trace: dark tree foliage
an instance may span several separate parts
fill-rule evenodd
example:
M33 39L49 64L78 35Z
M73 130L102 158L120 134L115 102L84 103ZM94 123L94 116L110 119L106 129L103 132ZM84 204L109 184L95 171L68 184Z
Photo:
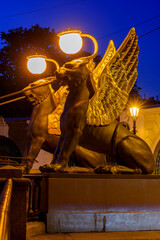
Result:
M54 30L49 28L43 28L38 25L34 25L30 29L19 27L21 28L11 29L6 33L1 31L1 37L3 46L0 50L0 96L20 90L27 86L30 83L40 78L54 75L53 74L56 69L53 63L47 63L47 70L42 74L38 76L30 73L27 68L27 56L38 54L47 56L49 58L55 59L59 64L61 66L66 62L71 60L77 58L88 55L90 53L82 51L74 55L69 56L64 54L60 49L58 43L58 38ZM10 117L19 117L30 116L32 107L26 100L8 104L0 107L0 115Z
M1 38L3 41L3 47L0 51L0 80L4 87L2 94L4 94L4 90L6 92L16 91L26 86L38 76L36 76L31 74L27 69L27 56L35 54L40 54L45 55L49 54L50 55L54 52L56 57L57 50L55 46L52 42L54 42L56 37L54 30L50 31L49 28L41 28L37 25L29 29L24 29L21 27L16 29L10 30L6 33L2 32L1 34ZM50 52L47 51L50 49Z
M130 98L135 97L140 98L140 90L143 88L139 87L138 86L136 81L130 93Z
M128 115L130 118L130 112L129 108L136 106L136 107L140 108L144 107L145 103L146 105L146 100L142 98L141 93L140 95L140 91L142 88L137 85L137 81L136 81L129 95L128 101L126 107L126 108L128 111Z
M27 86L30 83L41 77L44 77L50 74L54 67L49 67L47 72L39 77L30 73L27 68L27 56L35 54L40 54L45 55L50 58L53 58L59 62L62 62L62 60L57 58L59 57L58 50L56 43L58 41L55 33L53 29L51 30L48 28L40 28L38 24L28 29L23 29L22 27L10 30L6 33L2 31L1 36L3 46L0 50L0 86L1 84L0 93L1 96L10 93L20 90ZM31 105L25 100L5 105L0 107L0 115L10 117L21 117L26 116L31 114Z
M129 95L128 104L129 108L130 107L133 105L138 105L136 104L140 105L144 105L143 104L142 98L140 94L141 86L140 88L137 84L137 81L136 81Z

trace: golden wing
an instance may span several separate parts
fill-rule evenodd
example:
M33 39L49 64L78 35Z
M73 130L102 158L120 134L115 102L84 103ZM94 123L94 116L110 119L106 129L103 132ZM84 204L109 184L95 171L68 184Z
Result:
M96 83L98 87L98 91L96 93L89 102L89 106L87 112L86 120L88 125L96 125L96 126L109 124L118 117L125 107L128 100L128 96L136 80L137 76L138 55L139 51L138 44L138 38L135 32L135 28L132 28L118 50L113 54L109 60L105 60L105 55L107 58L107 50L102 60L103 62L99 64L93 73L93 78ZM111 44L114 45L112 41Z
M109 44L105 53L102 59L95 69L93 71L93 78L94 84L97 90L98 90L98 89L100 86L100 82L99 80L101 75L109 61L113 56L115 54L116 50L115 45L114 47L114 42L111 40L109 43Z

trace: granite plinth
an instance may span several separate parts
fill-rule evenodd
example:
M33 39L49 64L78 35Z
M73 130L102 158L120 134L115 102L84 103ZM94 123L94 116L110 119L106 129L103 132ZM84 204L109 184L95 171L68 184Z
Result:
M53 174L48 177L48 203L47 226L47 233L64 232L89 232L94 231L98 232L117 231L127 231L150 230L160 230L160 181L160 176L156 175L104 175L70 174Z

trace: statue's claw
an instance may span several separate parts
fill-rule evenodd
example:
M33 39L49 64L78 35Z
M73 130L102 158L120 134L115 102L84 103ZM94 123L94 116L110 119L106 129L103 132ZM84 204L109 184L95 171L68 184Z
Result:
M117 174L117 170L115 166L111 166L107 165L105 166L100 166L94 169L94 173L99 174Z
M108 165L104 166L100 166L94 169L94 173L99 174L142 174L142 170L138 168L134 169L129 168L124 166L118 165L114 166Z
M138 168L136 168L135 170L134 168L134 173L137 174L142 174L142 170Z
M39 170L42 172L47 172L51 173L60 172L68 172L66 171L65 170L66 166L64 166L60 164L46 164L44 165L39 167Z
M93 169L92 168L76 167L75 166L69 167L65 165L66 166L59 164L45 164L47 165L40 166L39 169L41 172L50 173L57 173L55 172L60 173L93 173Z

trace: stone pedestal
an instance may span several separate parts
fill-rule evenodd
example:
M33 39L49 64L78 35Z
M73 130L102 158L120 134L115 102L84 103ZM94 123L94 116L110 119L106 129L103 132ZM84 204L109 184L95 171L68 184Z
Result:
M94 231L98 232L103 231L127 231L150 230L160 230L160 177L157 175L144 176L146 175L102 175L70 174L52 174L48 179L48 203L47 226L47 233L64 232L87 232Z

